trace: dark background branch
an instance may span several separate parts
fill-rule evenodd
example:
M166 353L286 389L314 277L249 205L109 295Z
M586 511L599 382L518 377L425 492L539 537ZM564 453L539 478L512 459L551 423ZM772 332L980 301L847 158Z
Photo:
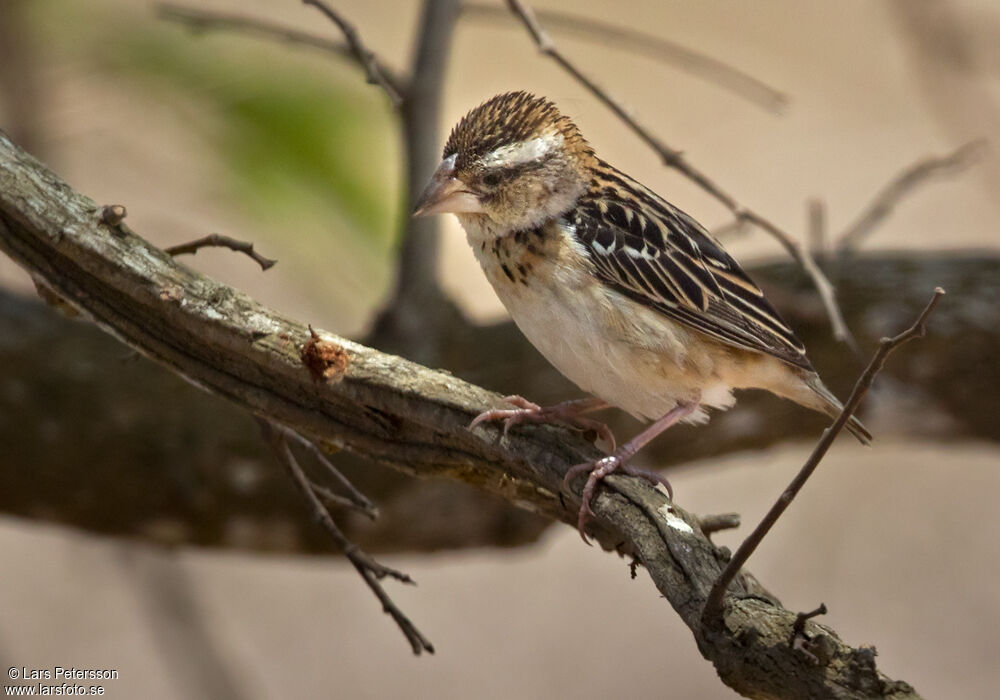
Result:
M414 203L440 161L442 139L440 134L441 110L446 70L459 9L459 0L425 0L417 30L408 98L402 108L403 141L406 149L406 171L407 199L404 205L404 228L396 261L395 285L385 308L377 320L367 341L425 363L440 350L442 324L456 315L453 308L444 298L437 282L439 251L440 217L408 217Z

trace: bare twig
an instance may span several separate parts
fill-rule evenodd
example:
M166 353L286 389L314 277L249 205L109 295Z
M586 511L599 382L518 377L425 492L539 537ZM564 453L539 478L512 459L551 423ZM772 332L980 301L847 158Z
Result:
M826 254L827 238L827 215L825 202L818 198L811 198L806 202L807 214L807 238L809 250L815 259L822 262Z
M336 500L339 504L343 499L352 507L362 512L373 520L378 517L378 508L346 478L340 470L335 466L318 446L295 431L286 428L287 434L313 454L316 459L348 494L346 498L332 494L337 498L329 500Z
M821 634L814 638L810 638L805 631L805 625L808 620L818 616L827 614L827 607L822 603L815 609L808 612L801 612L797 614L792 624L792 628L788 640L788 646L804 655L812 665L819 665L828 663L831 650L829 642L825 634Z
M733 219L717 227L710 232L713 237L719 240L736 237L745 233L750 225L742 218L733 218Z
M160 18L186 26L196 32L211 31L231 31L273 39L290 44L309 47L356 61L357 57L352 48L347 44L276 23L265 19L232 13L217 12L171 3L158 3L155 8ZM406 91L405 79L379 60L376 55L372 59L379 73L397 95L405 95Z
M225 247L237 252L243 253L251 258L260 265L264 272L276 264L277 260L266 258L255 251L252 243L241 241L219 234L211 234L202 238L182 244L175 245L164 249L165 252L172 256L187 254L196 254L199 249L206 247Z
M713 514L701 516L697 518L698 523L702 531L706 536L727 529L734 529L739 527L741 523L741 516L737 513L723 513L721 514Z
M773 113L778 113L788 106L789 99L786 94L739 69L708 55L647 32L619 26L600 20L553 10L538 10L537 17L553 29L575 33L588 39L607 44L613 48L660 60L728 90ZM472 2L462 4L462 14L478 19L492 20L510 18L509 13L497 6Z
M329 505L341 508L353 509L358 510L357 505L349 498L340 495L310 479L310 485L315 494Z
M835 289L812 257L801 244L768 220L749 210L744 210L738 215L769 233L779 241L810 277L821 298L830 320L834 336L837 340L845 343L854 350L858 350L856 341L848 328L845 320L837 302Z
M266 419L260 417L258 421L265 439L312 509L318 521L331 536L382 604L385 612L394 620L410 643L415 656L425 651L433 653L434 647L395 604L378 581L387 577L406 583L413 583L412 579L406 574L378 563L347 538L338 527L327 509L313 489L313 485L298 463L288 445L289 431ZM299 436L291 432L294 438Z
M935 290L933 297L910 328L891 338L882 338L878 349L867 367L857 381L850 397L836 420L824 433L799 472L754 530L743 542L714 584L707 598L702 615L703 622L715 621L722 612L723 598L727 588L751 555L804 485L821 461L838 435L859 406L888 357L897 347L916 337L923 337L926 333L926 321L945 292L940 287Z
M881 190L855 221L840 236L837 243L837 252L842 255L850 253L885 219L889 216L897 204L905 197L937 175L951 174L956 173L976 162L985 151L988 142L984 139L978 139L963 145L954 151L944 156L928 156L916 162L901 172Z
M741 205L711 179L688 162L681 151L671 148L640 123L625 107L564 56L541 26L530 7L520 0L507 0L511 12L522 21L542 54L551 58L617 115L626 126L659 155L665 165L677 170L723 204L736 218L754 224L776 238L793 258L799 263L810 277L820 295L830 320L835 338L853 346L854 342L835 297L834 288L804 247L787 233L759 214Z
M824 603L821 603L817 608L811 611L798 613L793 623L792 630L793 636L803 634L806 621L814 617L827 614L828 610Z
M363 68L370 84L378 85L388 96L394 107L399 108L403 101L402 97L380 69L379 64L374 53L364 45L354 26L322 0L303 0L303 4L315 7L336 24L343 34L351 51Z

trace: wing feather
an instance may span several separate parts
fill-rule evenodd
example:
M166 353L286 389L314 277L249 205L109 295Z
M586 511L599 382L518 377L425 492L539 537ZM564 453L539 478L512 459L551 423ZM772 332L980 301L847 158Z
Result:
M656 310L668 317L728 344L769 354L789 363L811 370L803 345L764 296L760 289L710 235L693 219L630 178L602 163L610 171L598 173L599 182L568 217L576 238L586 250L601 281L632 299Z

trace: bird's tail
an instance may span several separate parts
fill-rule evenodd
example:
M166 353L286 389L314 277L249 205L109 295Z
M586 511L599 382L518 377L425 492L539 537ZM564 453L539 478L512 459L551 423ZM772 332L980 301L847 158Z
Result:
M844 406L825 386L817 374L813 373L805 378L807 386L812 390L817 400L807 405L834 418L838 418ZM844 427L863 445L870 445L873 437L869 431L853 414Z

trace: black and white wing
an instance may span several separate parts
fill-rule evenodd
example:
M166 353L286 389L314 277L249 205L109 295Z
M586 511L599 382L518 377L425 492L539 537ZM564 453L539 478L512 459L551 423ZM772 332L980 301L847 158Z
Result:
M587 251L602 282L635 301L657 310L670 318L728 344L769 354L793 365L812 370L803 345L764 296L760 289L700 224L646 188L608 166L608 171L595 178L593 189L566 218L575 229L574 235Z

